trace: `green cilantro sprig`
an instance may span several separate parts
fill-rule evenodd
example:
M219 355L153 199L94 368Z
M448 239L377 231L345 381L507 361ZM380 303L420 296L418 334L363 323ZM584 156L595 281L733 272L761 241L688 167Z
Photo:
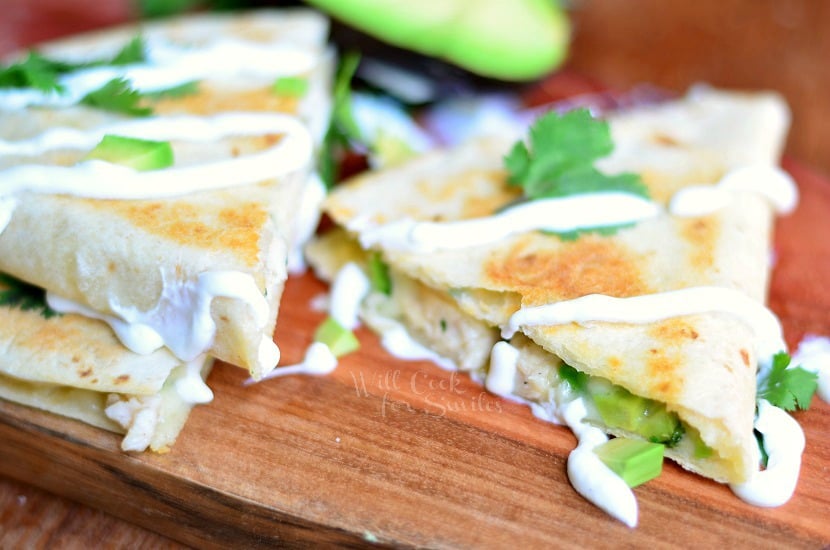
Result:
M648 191L638 175L629 173L606 175L593 166L597 160L610 154L614 147L608 123L595 118L584 108L561 114L552 111L539 118L532 126L529 133L529 146L520 140L513 147L503 161L509 174L508 182L523 189L525 195L530 199L559 197L577 194L607 191L621 191L648 197Z
M325 136L318 167L320 175L327 188L331 188L338 179L338 165L351 141L361 142L360 131L352 111L351 83L360 62L360 55L355 52L347 52L341 59L336 72L333 93L333 110L330 124Z
M768 372L758 383L757 398L766 400L773 405L788 411L793 411L797 409L807 409L817 388L817 375L801 367L788 368L791 361L790 356L784 352L780 352L774 356L771 368Z
M584 108L562 114L552 111L540 117L530 128L527 144L520 139L503 159L510 185L521 187L527 199L556 198L579 194L616 191L629 193L648 198L648 189L637 174L627 173L608 175L599 171L594 165L597 160L610 154L614 147L608 123L595 118ZM611 234L623 226L597 228L586 228L562 234L563 238L572 239L581 233L590 231Z
M45 294L45 290L36 286L29 284L7 274L0 273L0 306L17 307L25 311L34 310L38 310L44 318L50 318L59 314L47 305Z
M144 39L140 35L135 37L111 58L76 63L51 59L46 57L35 51L30 51L25 59L4 67L0 66L0 88L33 88L46 92L61 92L63 88L58 81L60 76L79 70L102 66L122 66L146 61L146 49Z
M86 105L104 110L121 113L133 116L149 116L152 112L152 108L140 106L144 96L132 87L125 78L114 78L101 87L87 94L81 99L80 103Z
M50 59L32 50L24 60L5 67L0 67L0 88L33 88L46 92L55 92L60 93L64 90L59 81L61 76L75 71L104 66L121 66L146 62L146 43L141 35L135 37L117 52L112 58L95 60L76 63ZM153 101L166 97L179 97L197 92L197 83L192 81L166 89L149 92L138 92L125 78L113 78L99 88L88 93L80 100L80 104L132 116L147 116L153 113L152 109L143 104L147 101Z

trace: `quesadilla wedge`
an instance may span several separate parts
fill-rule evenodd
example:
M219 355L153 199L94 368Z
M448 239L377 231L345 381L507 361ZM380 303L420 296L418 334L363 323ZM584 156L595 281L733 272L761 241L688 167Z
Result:
M124 451L143 451L148 448L157 452L165 452L173 445L191 410L196 404L209 402L213 394L204 382L213 363L205 355L185 364L164 349L145 355L138 355L124 348L104 323L73 314L59 315L49 311L37 290L5 276L0 283L0 345L0 398L82 421L88 424L124 435L121 446Z
M106 321L130 350L146 355L163 346L184 362L206 354L247 369L256 380L275 367L280 356L273 335L288 263L296 263L298 245L316 226L323 189L314 172L315 154L328 124L332 53L326 48L327 20L313 11L265 11L243 14L202 14L81 36L43 46L39 53L17 62L19 67L42 69L36 79L0 89L0 271L47 290L51 307ZM169 166L128 167L119 154L153 158L154 153L101 150L107 139L167 148L173 160Z
M776 168L790 119L785 103L774 94L739 94L698 87L682 99L608 115L615 150L596 164L621 187L632 173L640 178L648 194L594 189L537 200L521 200L522 188L510 184L505 167L514 156L516 136L489 137L425 155L395 168L362 175L335 189L325 202L325 210L341 227L310 244L307 252L318 276L330 280L344 261L369 265L371 255L379 253L390 270L391 292L372 292L364 301L363 321L375 328L389 325L382 318L405 325L414 339L483 381L491 391L529 402L537 413L581 432L586 423L614 435L661 442L667 455L688 469L721 482L739 485L754 479L759 467L759 448L753 429L756 407L756 374L785 346L777 319L763 305L768 284L770 238L776 203L782 212L793 208L797 193L788 176ZM567 135L548 139L552 150L584 151L593 141L570 141ZM574 421L567 405L581 401L584 412ZM537 147L546 137L532 134L531 139Z

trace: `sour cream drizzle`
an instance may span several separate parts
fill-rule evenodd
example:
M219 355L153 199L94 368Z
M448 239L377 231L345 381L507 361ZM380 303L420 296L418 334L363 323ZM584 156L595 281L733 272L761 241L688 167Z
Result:
M768 455L768 461L766 469L759 471L746 483L729 485L732 491L744 501L756 506L767 507L779 506L787 502L795 491L801 464L801 457L805 444L805 437L799 424L786 412L764 400L758 400L758 413L754 426L763 436L764 447Z
M261 83L267 83L279 76L298 74L312 70L316 57L310 52L284 44L260 43L229 39L219 40L211 44L191 48L174 45L150 36L147 40L147 63L124 66L102 66L76 71L59 78L59 83L63 88L63 93L45 92L35 89L0 89L0 106L7 109L21 109L29 106L66 107L77 103L87 94L99 88L114 78L124 78L130 81L132 87L145 93L165 89L196 80L214 79L229 82L252 80Z
M749 165L729 171L716 185L689 186L681 189L671 199L669 209L673 215L685 217L705 216L724 207L733 200L732 194L736 191L751 191L762 195L767 198L779 214L790 214L795 208L798 201L798 191L795 182L787 172L775 166Z
M209 349L215 337L216 326L209 311L214 297L225 297L241 300L249 306L254 322L257 326L263 326L267 323L269 312L268 303L250 275L245 273L229 271L208 271L200 274L193 280L171 280L164 272L162 293L153 309L145 311L111 302L110 306L115 315L103 314L77 303L47 292L47 301L52 308L62 313L76 313L108 323L124 345L135 353L148 354L163 346L169 348L173 354L185 361L192 360ZM260 357L266 365L276 365L279 358L279 350L271 340L265 337L260 347Z
M331 287L331 292L328 302L328 314L342 326L350 330L358 327L360 323L358 316L361 303L370 289L370 284L368 278L356 263L348 262L339 270ZM262 380L283 376L300 374L313 375L324 375L333 372L338 365L338 360L325 343L319 342L312 342L307 349L304 358L300 363L280 367L268 373ZM245 384L253 383L254 379L248 379Z
M512 315L501 333L504 338L511 338L521 326L550 325L560 325L572 323L586 324L591 322L648 323L679 316L715 312L724 312L735 316L752 328L755 334L757 349L760 357L767 358L786 348L779 319L769 309L739 291L721 287L703 286L633 297L621 298L595 294L555 303L521 309Z
M188 193L262 182L306 167L311 160L313 143L310 134L303 124L292 116L276 113L251 113L239 112L206 117L179 116L141 120L83 132L66 129L53 130L32 141L19 144L4 144L8 149L21 148L48 150L70 145L74 148L91 148L107 133L144 139L210 141L232 136L279 134L284 136L276 145L263 151L235 158L196 165L141 172L123 166L95 160L83 161L73 166L21 165L0 171L0 196L21 191L72 195L100 199L139 199L172 197Z
M174 382L175 389L180 399L187 404L204 404L212 401L214 397L212 390L209 388L202 377L201 372L206 359L204 354L183 365L184 371L182 375Z
M580 228L612 226L636 222L658 216L661 212L659 205L642 197L628 193L616 192L606 192L576 195L560 198L534 200L514 206L491 216L452 222L417 222L406 219L379 226L373 224L364 218L357 218L348 224L347 228L358 233L361 245L365 248L376 246L388 249L417 252L428 252L436 250L465 248L494 242L514 234L537 230L565 232Z
M817 393L822 400L826 402L830 402L830 338L811 335L804 338L800 343L795 354L792 357L791 365L797 366L799 365L805 369L817 374L818 378L818 386Z
M638 507L635 495L625 481L608 468L594 452L596 447L606 442L608 438L602 430L583 422L587 414L586 406L582 398L577 398L564 405L563 414L566 423L578 438L580 444L569 454L567 466L569 480L576 491L613 517L631 527L636 527L638 519Z
M514 399L513 393L515 389L515 379L517 371L517 364L520 354L519 350L506 341L499 341L492 347L490 358L490 367L486 376L485 385L486 389L492 393L504 397Z
M342 327L351 330L360 325L358 316L361 302L370 290L370 282L361 268L353 262L347 262L338 272L332 284L329 308L329 313Z

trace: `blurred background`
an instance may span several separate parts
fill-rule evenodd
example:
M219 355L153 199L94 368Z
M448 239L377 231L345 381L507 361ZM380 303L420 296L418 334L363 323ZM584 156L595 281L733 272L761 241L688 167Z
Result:
M825 154L830 141L830 2L823 0L699 0L692 2L667 2L663 0L569 0L566 6L573 25L573 41L566 68L593 78L599 83L621 91L646 82L680 92L696 82L707 82L717 86L755 89L760 88L774 89L785 95L793 110L793 126L786 153L826 175L830 174L830 154ZM138 18L141 10L170 11L200 4L200 0L0 0L0 55L50 38ZM280 3L266 0L213 0L212 5L262 5Z

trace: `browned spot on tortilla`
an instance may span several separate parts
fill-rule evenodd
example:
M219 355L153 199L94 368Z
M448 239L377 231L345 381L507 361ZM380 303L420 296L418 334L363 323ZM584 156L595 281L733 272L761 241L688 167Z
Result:
M714 255L717 243L721 233L720 221L714 216L693 219L680 221L680 233L690 246L689 262L692 268L702 271L708 269L714 265L715 260Z
M87 203L94 208L104 208L126 219L138 229L182 245L211 250L221 249L230 251L249 265L255 264L259 256L260 229L267 221L268 213L262 205L254 202L241 203L227 208L212 206L198 206L182 200L169 201L96 201L91 200Z
M681 145L681 142L678 141L673 137L663 133L657 132L652 135L652 141L660 145L671 147L676 147Z
M297 114L299 105L298 97L278 96L268 87L251 90L237 91L222 90L202 83L197 93L178 97L165 97L151 104L156 114L163 115L182 113L193 115L202 115L228 111L264 111Z
M116 271L117 267L114 261L109 261L107 265L107 268L110 273L114 273Z
M117 384L121 384L125 383L129 381L130 377L128 374L122 374L115 378L114 383Z
M426 198L432 203L454 203L460 201L460 209L452 215L462 218L471 218L487 216L492 214L500 207L520 197L520 190L504 185L505 173L501 170L492 170L472 169L465 172L455 174L441 185L435 185L433 181L427 180L419 181L415 186L417 193Z
M652 326L649 330L650 335L664 343L668 346L683 345L685 341L698 339L699 334L693 325L680 318L672 318L660 322Z
M86 368L78 371L78 374L80 378L85 378L91 375L93 371L93 369L89 367Z
M677 369L678 359L661 352L653 355L647 359L646 370L650 384L651 397L661 401L675 401L679 395L681 386L683 382L677 374Z
M530 234L519 240L507 254L488 263L484 268L488 279L499 288L510 289L520 291L529 303L541 303L552 300L564 300L595 293L619 297L635 296L649 293L650 289L643 279L641 269L646 259L612 239L598 236L586 235L573 242L564 243L560 246L543 248L533 245L540 243L539 239L554 238Z
M749 353L746 349L742 348L740 350L741 359L745 366L749 367L750 365L750 360Z

